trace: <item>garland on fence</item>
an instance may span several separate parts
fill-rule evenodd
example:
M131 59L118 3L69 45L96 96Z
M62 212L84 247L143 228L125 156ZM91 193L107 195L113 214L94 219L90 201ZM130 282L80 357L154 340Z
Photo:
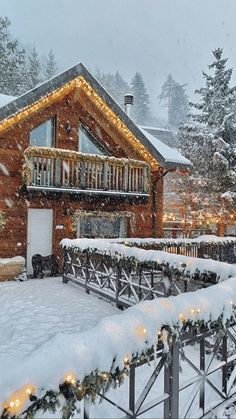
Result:
M60 409L62 413L61 419L68 419L72 417L75 412L80 412L77 402L81 401L87 397L93 404L99 395L101 399L109 389L119 387L129 375L129 368L131 363L137 365L141 364L144 362L148 363L156 357L157 350L161 348L166 354L166 364L168 365L171 361L170 347L174 340L182 347L181 334L185 332L192 332L193 335L212 330L220 331L224 334L225 329L230 326L230 322L235 320L235 306L231 302L232 308L231 318L225 322L223 318L224 308L220 317L215 321L208 322L201 320L191 320L180 313L178 322L174 327L164 326L157 334L157 340L156 344L142 352L131 356L127 355L124 359L124 365L123 369L113 368L115 362L114 358L110 371L99 372L97 369L85 377L81 383L74 375L70 373L66 376L64 382L60 384L58 390L46 390L43 395L37 396L33 386L29 386L24 389L26 396L24 399L23 404L28 400L29 405L21 414L18 407L22 407L22 400L13 398L4 404L4 409L0 417L0 419L34 419L36 414L40 412L56 413L57 409ZM191 316L199 314L200 309L194 309L190 312ZM146 333L145 327L142 333ZM145 343L148 343L146 339Z
M145 266L150 267L157 270L161 270L164 276L171 278L174 276L177 281L183 277L187 280L193 279L197 281L208 281L213 284L217 283L220 278L217 272L205 269L202 272L197 266L194 271L195 272L190 272L190 269L185 262L180 262L178 267L176 264L171 265L169 262L165 261L158 262L154 260L146 260L140 261L139 257L125 255L118 251L111 252L104 250L98 248L100 247L88 247L84 249L74 246L63 246L63 240L61 241L62 247L75 254L79 254L86 253L91 255L95 253L104 256L112 257L114 263L124 268L130 269L130 268L139 270L139 267ZM232 278L232 272L227 276Z
M77 230L77 226L80 217L104 217L110 219L108 220L113 220L117 218L128 218L130 221L130 225L132 232L134 232L136 227L136 218L134 213L130 211L124 211L106 212L98 210L90 211L80 210L76 210L73 214L72 219L72 223L73 231L76 232Z
M232 237L222 238L222 240L217 239L215 242L214 240L208 241L202 241L188 240L188 239L181 241L181 239L173 239L175 240L167 239L161 239L151 240L147 241L139 239L137 241L134 239L128 241L118 242L133 248L133 246L147 250L161 250L165 247L171 248L170 247L178 249L182 247L191 249L193 246L199 249L204 249L205 246L209 246L217 249L218 246L226 247L230 244L236 244L236 238Z

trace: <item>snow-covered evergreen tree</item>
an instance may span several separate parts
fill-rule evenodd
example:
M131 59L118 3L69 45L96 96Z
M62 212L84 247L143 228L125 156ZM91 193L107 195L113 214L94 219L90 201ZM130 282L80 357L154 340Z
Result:
M57 64L55 60L55 55L52 50L50 50L44 67L44 76L45 80L47 80L51 78L56 75L57 69Z
M137 123L145 125L145 124L149 123L150 117L150 107L149 96L146 89L144 81L141 74L137 71L136 73L132 80L131 81L131 91L134 96L134 101L133 118L135 121Z
M226 69L226 65L227 59L222 58L222 49L219 48L213 51L214 61L209 67L213 74L209 74L203 73L205 81L205 86L195 92L202 97L200 102L195 104L191 104L197 111L192 117L194 124L186 124L182 126L179 132L179 143L182 153L191 160L194 166L189 178L182 177L175 182L174 187L175 191L180 194L186 194L186 192L193 197L194 202L205 211L209 210L212 213L221 214L221 219L223 220L227 211L232 209L232 202L222 199L222 195L233 190L236 182L236 134L235 111L236 107L235 92L235 87L230 87L232 69Z
M169 128L176 130L180 125L182 123L186 122L188 112L189 108L188 99L185 90L185 85L180 84L174 80L171 74L169 74L166 80L162 86L161 93L158 97L160 102L164 103L164 105L167 109L167 113L168 123Z
M37 51L35 47L34 47L32 52L29 56L28 76L29 88L30 89L34 88L37 85L41 82L41 65L39 56Z
M22 84L23 70L25 58L25 51L20 49L19 45L17 40L12 39L9 33L10 20L5 17L0 17L0 93L12 95L17 95L22 93L23 89Z
M236 87L230 87L232 72L232 68L228 69L226 68L227 58L222 58L223 50L220 48L213 50L214 62L208 66L210 69L214 70L214 74L208 74L203 71L203 76L205 80L205 86L195 91L195 93L201 96L200 102L196 103L190 103L191 106L197 109L198 113L191 115L193 120L215 130L219 129L225 122L225 117L226 119L232 114L233 108L235 105L235 97Z

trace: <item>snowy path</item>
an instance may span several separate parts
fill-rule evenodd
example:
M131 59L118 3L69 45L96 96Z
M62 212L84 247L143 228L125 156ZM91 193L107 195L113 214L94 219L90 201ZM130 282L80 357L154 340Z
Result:
M63 284L61 278L47 278L47 279L27 281L23 283L16 282L0 283L0 369L1 373L0 384L0 403L1 397L6 391L7 377L14 367L14 365L20 364L26 357L30 359L33 354L45 343L59 334L65 336L71 333L75 334L84 331L93 327L104 317L117 313L117 309L107 303L87 294L83 291L70 285Z

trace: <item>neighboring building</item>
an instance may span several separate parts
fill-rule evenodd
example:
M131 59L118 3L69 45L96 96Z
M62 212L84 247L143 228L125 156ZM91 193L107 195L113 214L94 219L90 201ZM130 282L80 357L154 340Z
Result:
M0 108L0 191L1 195L0 210L0 257L12 257L16 255L27 257L27 270L31 271L31 258L33 254L38 253L45 255L52 253L60 254L60 239L67 237L113 237L124 236L146 237L162 235L163 204L163 175L166 170L181 169L185 171L191 167L190 162L175 149L170 148L142 128L137 126L82 64L78 65L53 78Z

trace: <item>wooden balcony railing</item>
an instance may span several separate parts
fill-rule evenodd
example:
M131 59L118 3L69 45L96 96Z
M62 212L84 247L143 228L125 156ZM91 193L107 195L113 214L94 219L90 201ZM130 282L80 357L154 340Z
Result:
M106 193L134 195L147 195L149 182L149 166L145 162L123 158L121 159L108 156L90 155L68 150L42 147L29 147L25 152L24 181L28 189L57 190L65 190L72 192L85 192Z

